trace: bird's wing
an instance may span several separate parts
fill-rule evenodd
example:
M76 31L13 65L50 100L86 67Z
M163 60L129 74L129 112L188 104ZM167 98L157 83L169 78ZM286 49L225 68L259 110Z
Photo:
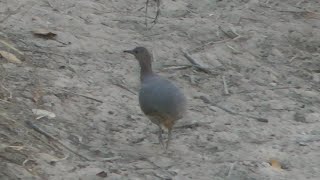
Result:
M170 82L166 80L161 80L159 81L154 81L147 84L144 84L141 89L139 95L139 102L142 110L146 115L150 114L161 114L161 116L165 116L166 118L175 119L179 116L180 112L180 106L184 106L184 104L178 104L181 99L182 94L180 93L179 89Z

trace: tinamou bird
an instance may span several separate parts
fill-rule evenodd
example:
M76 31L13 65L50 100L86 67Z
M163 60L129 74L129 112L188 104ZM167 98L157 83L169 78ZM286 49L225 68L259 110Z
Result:
M125 50L124 52L128 53L133 54L138 61L141 69L140 72L141 88L139 94L139 102L141 109L148 118L155 124L159 127L159 132L158 136L160 144L166 149L168 149L171 138L172 129L174 125L177 121L183 117L186 112L186 99L184 95L179 88L167 79L158 75L152 71L152 56L146 48L142 47L137 47L132 50ZM168 134L166 144L164 144L162 135L164 131L162 130L167 130Z

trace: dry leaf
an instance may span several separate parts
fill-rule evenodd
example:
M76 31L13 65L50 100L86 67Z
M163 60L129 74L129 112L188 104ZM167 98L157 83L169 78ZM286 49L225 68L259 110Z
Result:
M17 58L14 54L4 51L0 51L0 55L4 58L8 60L8 61L12 63L20 64L23 62Z
M37 30L33 30L33 34L34 34L41 37L52 38L56 36L57 34L49 30L45 29L35 29Z
M271 166L273 168L277 170L282 170L282 167L279 161L275 159L271 159L269 162L269 163Z
M40 119L44 117L46 117L50 119L53 118L57 117L56 116L53 112L50 112L46 110L38 109L32 109L32 112L37 116L39 116L35 119Z

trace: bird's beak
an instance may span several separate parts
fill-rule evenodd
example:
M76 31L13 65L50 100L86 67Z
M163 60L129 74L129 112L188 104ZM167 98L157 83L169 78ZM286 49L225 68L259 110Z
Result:
M134 54L133 51L134 50L125 50L122 52L127 53Z

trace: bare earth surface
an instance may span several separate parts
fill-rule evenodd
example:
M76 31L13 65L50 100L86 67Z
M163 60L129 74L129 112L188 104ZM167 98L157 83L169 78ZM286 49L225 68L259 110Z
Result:
M280 1L260 0L162 0L159 22L151 29L145 28L145 0L0 0L0 50L12 53L24 62L17 64L0 57L0 179L50 179L90 180L97 179L145 179L149 180L166 179L185 180L189 179L204 180L320 180L320 0L284 0ZM121 51L139 46L147 46L154 53L154 70L174 82L183 89L188 99L188 115L176 124L170 149L165 154L159 144L156 133L157 129L142 113L138 104L137 94L140 85L138 64L134 58ZM190 65L180 50L182 48L211 72L205 73L193 67L179 69L180 65ZM52 38L35 37L32 30L47 29L58 35ZM37 118L32 109L46 110L55 114L55 118ZM149 17L155 16L155 4L152 0L149 7Z

